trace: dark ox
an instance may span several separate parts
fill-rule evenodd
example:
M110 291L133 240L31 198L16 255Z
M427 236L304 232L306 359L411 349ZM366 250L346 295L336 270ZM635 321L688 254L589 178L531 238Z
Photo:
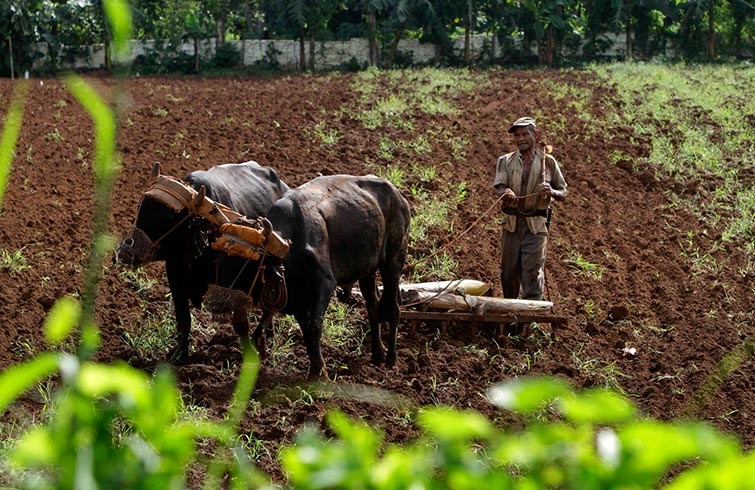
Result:
M410 210L408 202L390 182L373 176L361 177L337 175L319 177L287 193L270 208L267 217L274 231L290 242L290 248L284 262L288 301L282 312L294 315L301 328L309 360L309 378L326 375L320 344L324 315L336 286L345 286L347 290L358 280L366 305L370 326L372 363L396 364L396 341L399 318L399 282L407 251ZM233 286L245 290L250 287L255 268L234 280L240 258L228 257L221 261L221 284L229 285L231 280L244 282ZM266 331L272 318L264 318L254 331L254 339L264 354ZM381 337L381 326L384 322L389 325L389 342L387 356ZM383 286L379 299L375 274L379 271Z
M169 286L174 304L178 338L178 345L170 355L180 362L186 362L189 354L189 336L191 325L189 302L199 308L209 286L216 278L216 260L219 254L209 247L214 233L211 223L202 218L189 216L188 208L177 211L145 194L139 206L134 227L124 239L116 251L116 261L131 267L138 267L150 261L164 260ZM251 218L264 216L268 210L289 188L278 176L275 170L250 161L245 163L219 165L208 170L190 172L183 181L197 191L204 185L207 197ZM240 335L248 340L248 323L245 310L233 310L233 327Z

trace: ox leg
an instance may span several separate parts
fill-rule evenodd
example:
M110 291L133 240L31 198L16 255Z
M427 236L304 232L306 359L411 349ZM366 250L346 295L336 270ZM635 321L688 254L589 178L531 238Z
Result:
M173 360L180 364L187 362L189 357L189 351L191 319L188 294L185 289L183 282L185 278L179 264L175 264L171 262L166 262L166 270L170 289L174 305L177 333L177 337L178 345L171 350L168 355L168 360Z
M378 301L376 285L376 276L374 272L359 281L361 290L365 303L368 315L369 324L371 339L371 360L375 365L385 361L385 350L381 336L381 326L378 314Z
M249 331L248 312L246 308L235 308L233 311L232 320L232 324L235 331L239 337L242 350L244 352L251 347L251 344L249 336Z
M273 318L274 314L263 310L261 318L252 335L252 340L258 351L261 358L267 357L266 339L268 331L272 329Z
M390 267L385 272L381 271L381 276L383 280L383 292L380 299L379 312L379 322L388 322L389 328L389 338L388 351L386 359L386 365L392 367L396 365L397 357L397 332L400 315L399 268L394 267Z
M301 328L309 360L309 366L308 379L314 379L322 377L327 378L324 359L321 350L321 342L323 319L331 296L335 288L335 284L323 284L313 294L311 306L304 310L303 314L295 315Z

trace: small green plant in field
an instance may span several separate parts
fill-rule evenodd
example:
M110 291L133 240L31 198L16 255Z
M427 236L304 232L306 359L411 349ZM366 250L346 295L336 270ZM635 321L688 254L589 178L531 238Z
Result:
M427 183L434 181L437 177L437 168L433 165L412 165L412 174L417 176L418 180L422 182Z
M326 121L319 121L316 125L314 130L315 134L323 144L332 145L338 142L339 137L337 131L334 129L326 129Z
M405 172L401 166L388 164L390 165L382 167L382 166L375 169L376 175L389 181L396 187L399 189L402 189L404 184Z
M609 363L599 359L601 358L585 356L584 345L580 343L579 348L572 352L572 359L576 368L590 379L594 380L598 385L626 394L619 379L631 377L619 369L615 361Z
M442 202L426 200L420 203L413 208L414 212L410 224L409 237L410 246L414 246L418 244L426 244L432 239L429 233L431 229L439 229L446 230L450 234L448 218L449 204L446 202Z
M268 338L270 353L270 360L273 368L291 362L295 341L295 332L300 328L292 316L280 316L275 318L273 325L273 333L272 338Z
M451 137L450 140L453 161L462 161L466 156L466 147L469 146L469 142L465 138L459 137Z
M193 403L187 403L181 398L177 414L177 418L179 421L193 423L208 423L211 419L211 411L205 407L200 406Z
M160 107L153 109L152 114L157 117L166 117L168 114L168 110L164 108Z
M265 441L257 438L250 432L241 434L237 438L236 446L244 451L240 454L236 453L234 457L238 458L246 456L253 463L257 463L264 457L273 458L272 452L268 449Z
M35 341L32 337L19 337L13 341L11 350L16 357L22 360L29 358L38 353L38 347Z
M149 312L145 315L137 314L136 318L124 324L124 340L126 344L137 358L146 358L163 357L176 342L175 333L175 321L166 306L163 310L155 313Z
M562 261L573 269L579 274L583 274L593 279L600 280L604 271L603 267L597 264L590 262L586 259L577 251L567 247L567 251L568 257Z
M6 249L0 249L0 269L8 272L11 276L15 276L23 271L32 268L27 264L27 260L23 253L24 247L13 252Z
M438 251L433 248L429 254L417 257L410 255L408 259L408 265L412 270L411 280L414 282L419 282L431 280L445 280L456 277L456 271L459 266L458 261L453 257L449 251L445 250Z
M119 275L126 284L135 291L142 296L145 296L153 288L156 283L155 279L151 279L143 269L122 269Z
M361 344L360 339L355 334L354 326L363 323L361 312L358 308L350 306L339 301L331 301L328 306L323 322L323 340L335 346L341 347L345 345L354 345L358 349Z
M386 160L392 160L393 158L396 145L394 141L388 138L381 138L378 144L378 155L382 158Z
M715 247L709 252L703 253L695 243L695 232L691 230L678 240L681 251L680 256L684 257L690 261L692 265L692 271L693 275L698 275L704 273L720 273L721 266L710 252L715 252Z
M377 101L375 109L380 115L383 124L393 127L411 129L411 124L406 117L410 110L408 103L405 99L398 95L392 94L386 98L382 98Z
M589 300L584 303L582 308L587 316L592 319L596 319L600 314L600 308L596 305L594 301Z
M430 153L432 150L432 146L429 141L427 135L419 135L416 139L408 144L409 146L415 153L420 154Z
M454 189L453 194L453 199L456 204L460 204L465 201L468 196L467 183L463 181L457 184Z
M54 129L54 130L46 134L47 138L55 142L59 142L62 141L63 137L62 136L57 128Z

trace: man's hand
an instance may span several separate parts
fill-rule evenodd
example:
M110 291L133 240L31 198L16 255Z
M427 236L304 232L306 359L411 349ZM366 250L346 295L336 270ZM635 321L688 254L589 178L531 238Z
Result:
M508 207L516 203L517 197L515 193L511 189L507 188L502 195L501 202L501 208Z
M549 183L545 182L544 183L540 183L538 186L538 192L544 197L553 197L554 193L554 192Z

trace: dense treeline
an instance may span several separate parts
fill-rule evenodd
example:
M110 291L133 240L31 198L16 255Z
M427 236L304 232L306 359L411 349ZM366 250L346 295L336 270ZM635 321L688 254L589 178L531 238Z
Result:
M625 59L640 59L672 56L688 60L746 59L755 57L755 7L752 0L279 0L136 0L131 4L136 38L160 40L165 48L207 37L216 39L219 47L228 39L299 39L302 54L310 42L358 37L369 39L371 64L385 66L397 64L397 44L402 38L413 37L439 46L439 63L452 66L477 63L467 48L460 56L452 50L452 39L460 37L468 41L471 34L484 34L496 39L497 51L486 53L485 60L494 59L503 63L559 65L602 58L610 42L605 33L626 35ZM54 74L62 46L81 46L109 42L110 35L102 14L102 0L0 0L0 74L10 75L12 65L17 73L37 65ZM518 48L537 43L537 55ZM564 52L579 52L579 59L566 59ZM40 42L48 43L48 54L37 50ZM76 51L69 48L64 52L71 57ZM231 61L233 56L220 50Z

